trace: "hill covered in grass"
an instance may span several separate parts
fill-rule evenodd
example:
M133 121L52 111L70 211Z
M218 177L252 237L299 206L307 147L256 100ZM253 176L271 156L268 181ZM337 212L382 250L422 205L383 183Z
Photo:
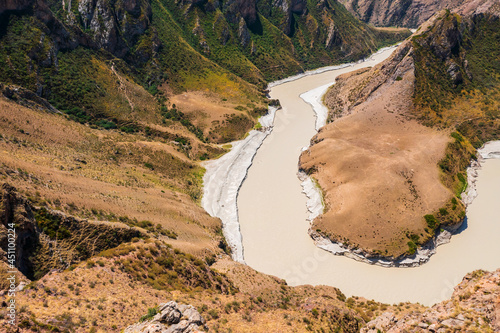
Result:
M242 320L254 331L278 326L325 329L353 331L370 318L344 306L345 297L336 288L289 288L282 282L237 265L229 259L229 250L222 235L220 220L210 216L199 206L204 169L199 162L226 153L231 141L241 139L267 111L266 82L322 65L356 60L409 35L406 30L387 33L370 27L354 18L335 1L208 1L138 0L98 1L8 0L0 3L0 179L2 184L0 210L1 277L7 277L6 256L9 224L17 227L16 252L16 283L19 287L17 326L5 328L19 331L100 332L119 332L168 299L185 299L199 308L212 330L239 329ZM240 285L251 275L256 285ZM2 330L8 320L1 312ZM10 301L7 294L2 294L0 302ZM9 287L3 279L2 291ZM319 304L309 298L313 293Z

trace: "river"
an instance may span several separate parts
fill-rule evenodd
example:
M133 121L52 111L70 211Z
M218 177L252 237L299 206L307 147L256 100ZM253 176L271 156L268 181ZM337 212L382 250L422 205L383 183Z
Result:
M304 92L332 83L338 75L363 67L372 66L389 57L393 48L375 55L367 61L352 66L311 75L273 86L270 93L271 98L280 100L283 109L276 112L273 131L264 141L254 158L246 178L239 191L237 200L239 223L242 236L245 262L256 270L285 279L289 285L327 285L337 287L347 296L356 295L386 303L417 302L426 305L431 305L450 297L454 286L460 282L465 274L477 269L493 270L500 267L500 215L496 206L500 195L500 160L487 159L480 170L477 185L478 196L468 208L465 229L453 237L450 243L440 246L428 263L416 268L387 268L366 264L341 256L335 256L316 247L307 232L309 225L307 221L306 197L302 192L301 183L297 176L299 155L315 133L315 117L312 108L299 97Z

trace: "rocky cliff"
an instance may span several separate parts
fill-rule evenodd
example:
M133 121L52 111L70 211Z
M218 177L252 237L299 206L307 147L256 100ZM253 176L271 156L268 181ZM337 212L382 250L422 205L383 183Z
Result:
M362 21L378 26L400 26L412 28L416 28L419 26L441 9L454 9L466 1L464 0L400 0L394 1L384 0L380 1L374 0L341 0L345 7Z
M119 57L124 57L130 49L147 30L150 25L152 16L152 12L149 1L142 0L130 0L118 1L111 3L101 0L96 1L86 0L78 2L78 8L76 14L80 18L79 22L83 31L87 31L97 47L105 49ZM68 11L67 18L68 22L74 24L78 22L75 15L71 10L71 1L67 8L62 8Z
M72 3L49 1L39 1L27 0L25 1L1 1L0 6L0 14L7 12L3 19L8 19L8 13L28 14L32 12L36 18L46 24L47 30L56 39L55 43L58 49L73 49L80 45L96 48L102 48L120 57L124 56L135 43L138 37L145 33L150 24L152 12L148 1L134 0L117 1L110 4L103 1L81 1L72 7Z

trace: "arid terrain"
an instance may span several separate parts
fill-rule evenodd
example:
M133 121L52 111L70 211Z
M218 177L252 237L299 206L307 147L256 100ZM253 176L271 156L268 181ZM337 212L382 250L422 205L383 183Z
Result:
M405 73L401 70L388 79L398 84L388 83L363 103L359 103L349 114L334 121L323 128L313 140L314 144L301 158L301 167L311 173L324 192L326 212L315 220L313 228L332 239L336 239L353 247L360 247L371 252L396 257L406 250L409 234L428 239L424 215L436 211L452 199L453 194L441 183L437 164L442 157L449 141L449 133L426 127L408 117L413 86L412 69ZM345 94L358 87L368 73L354 75L349 78L340 78L335 90ZM330 107L333 98L340 99L345 96L328 95L326 102ZM394 80L400 74L401 81Z
M201 197L197 186L201 180L202 170L184 155L175 144L162 144L143 137L133 135L99 131L66 119L61 115L24 107L0 97L0 118L2 131L1 148L2 152L1 177L40 206L55 209L90 220L125 222L150 221L154 227L158 224L178 235L172 241L182 248L196 253L216 248L219 241L214 234L219 225L218 221L209 216L192 200Z
M469 158L474 157L474 147L478 147L486 140L479 138L486 133L475 128L480 124L497 128L499 111L489 114L484 107L477 107L483 103L497 103L492 96L498 87L485 94L475 92L483 76L472 74L469 66L474 60L474 47L481 48L482 37L463 36L474 40L472 48L461 46L463 30L458 24L462 18L449 12L441 12L423 26L412 38L401 45L391 59L375 68L341 77L324 98L330 111L329 122L312 140L312 147L301 156L301 168L314 177L324 192L326 212L314 221L311 230L353 249L359 248L369 255L397 258L403 254L414 254L418 245L424 244L435 235L438 224L443 228L459 224L465 215L459 194L464 190L463 173ZM446 63L449 68L446 74L431 74L435 61ZM446 82L434 86L448 85L445 91L433 88L433 79ZM491 15L498 15L497 7L489 6ZM492 16L491 21L497 22L499 16ZM488 86L497 81L488 79ZM476 69L482 66L478 62Z

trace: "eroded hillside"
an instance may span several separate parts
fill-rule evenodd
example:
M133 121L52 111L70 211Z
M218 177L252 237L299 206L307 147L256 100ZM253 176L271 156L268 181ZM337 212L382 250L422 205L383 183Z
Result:
M7 263L0 261L2 315L0 319L2 330L9 332L120 332L133 323L153 317L161 304L171 300L194 305L206 321L204 329L217 332L286 332L331 331L358 332L366 323L388 310L398 318L427 309L413 304L386 305L358 297L347 298L334 287L288 287L285 282L230 260L219 220L211 217L199 206L203 169L198 162L221 155L229 148L223 144L243 137L267 109L264 87L268 81L322 65L355 60L408 35L407 30L377 30L356 20L337 1L202 1L140 0L96 1L8 0L0 3L0 152L1 207L0 245L7 251L7 228L13 224L19 233L16 241L17 326L10 326L3 312L10 301Z

